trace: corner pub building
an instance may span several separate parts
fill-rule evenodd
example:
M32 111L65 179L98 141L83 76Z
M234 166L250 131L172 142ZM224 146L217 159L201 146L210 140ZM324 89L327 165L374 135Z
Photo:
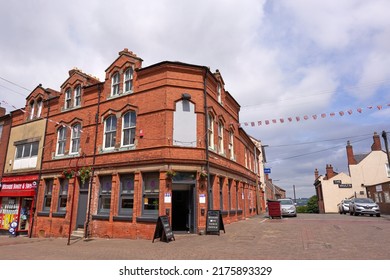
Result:
M142 69L142 59L125 48L105 71L105 80L101 82L77 69L69 70L69 76L61 86L58 94L49 94L54 91L47 89L45 99L47 125L36 202L35 220L32 229L32 237L64 237L76 230L82 230L85 237L130 238L152 239L158 216L168 215L174 232L199 233L205 229L207 209L220 210L225 224L238 221L256 214L256 157L259 151L244 130L238 126L240 106L224 87L224 82L218 70L213 74L208 67L176 62L164 61Z

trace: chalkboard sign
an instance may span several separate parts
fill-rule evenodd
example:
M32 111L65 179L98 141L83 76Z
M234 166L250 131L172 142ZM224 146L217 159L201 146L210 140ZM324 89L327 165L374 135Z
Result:
M160 241L169 242L173 240L175 240L174 235L172 231L171 227L169 223L169 218L166 214L165 216L159 216L157 221L153 239L153 243L156 238L160 238Z
M220 234L220 230L223 230L225 234L225 231L222 216L221 212L218 210L209 210L207 211L206 230L206 234L210 234L217 233L219 236Z

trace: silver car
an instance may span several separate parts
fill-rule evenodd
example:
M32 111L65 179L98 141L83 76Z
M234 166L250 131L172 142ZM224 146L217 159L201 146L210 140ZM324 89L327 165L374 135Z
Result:
M371 216L375 215L380 218L380 210L378 204L377 204L370 198L352 198L349 205L349 211L350 215L353 215L358 216L359 214L364 215L364 214L368 214Z
M340 214L345 214L349 212L349 205L350 201L349 199L345 199L341 201L338 205L338 210Z
M281 212L282 216L290 216L295 217L297 216L295 203L294 203L292 199L279 199L281 206Z

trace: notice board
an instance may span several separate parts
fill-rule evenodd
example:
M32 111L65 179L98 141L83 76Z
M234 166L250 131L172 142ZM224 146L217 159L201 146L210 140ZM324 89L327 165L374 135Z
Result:
M173 240L175 240L173 232L169 222L169 217L166 215L162 216L159 216L157 221L155 230L152 243L156 238L160 238L160 241L169 242Z
M223 230L225 234L225 231L222 216L220 210L209 210L207 211L206 228L206 234L216 234L220 235L220 230Z

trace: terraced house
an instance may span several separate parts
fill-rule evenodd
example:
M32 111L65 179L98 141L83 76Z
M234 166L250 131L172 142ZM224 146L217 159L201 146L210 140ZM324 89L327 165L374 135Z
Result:
M244 130L238 126L240 106L225 88L223 79L218 70L213 74L208 67L178 62L165 61L143 68L142 59L125 48L105 71L105 80L101 81L76 69L69 71L69 75L58 91L48 90L53 94L44 96L46 127L42 149L42 166L38 173L39 185L34 202L35 212L31 235L43 237L65 237L75 230L81 230L90 237L129 238L152 238L158 216L168 215L174 232L199 233L205 229L207 209L220 209L225 223L235 222L256 214L256 168L259 151Z

